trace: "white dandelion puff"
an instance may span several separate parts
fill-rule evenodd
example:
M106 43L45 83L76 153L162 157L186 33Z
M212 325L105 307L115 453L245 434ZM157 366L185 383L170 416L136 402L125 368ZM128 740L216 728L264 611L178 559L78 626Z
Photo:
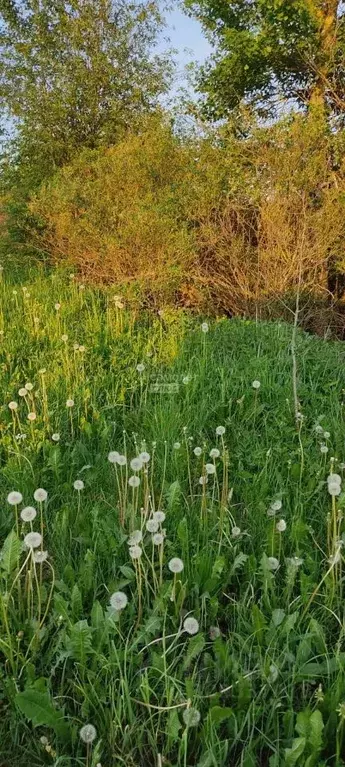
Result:
M63 334L61 337L61 339L65 344L68 340L68 336L67 334Z
M184 564L182 560L182 559L175 557L170 560L168 564L169 570L173 573L178 573L182 572L184 568Z
M57 301L54 305L55 310L58 311L60 310L61 306L62 305L58 302Z
M236 539L236 538L240 537L241 533L241 529L237 526L234 526L231 531L231 534L232 538Z
M143 464L147 464L150 460L151 457L149 453L145 451L143 451L139 454L138 458L140 458Z
M211 458L215 459L219 457L220 456L220 452L218 448L212 448L209 454Z
M164 536L162 533L158 532L152 535L152 540L153 544L158 546L163 544L164 542Z
M208 463L206 463L205 468L207 474L210 475L215 474L216 470L214 464Z
M139 487L140 483L140 478L134 475L133 475L128 479L128 483L130 487L135 488Z
M202 448L197 446L196 446L193 451L195 456L199 457L202 453Z
M67 408L71 408L75 406L73 405L75 404L73 399L67 399L66 402L66 406Z
M157 521L158 523L162 523L165 521L166 517L165 513L161 510L157 510L157 511L153 513L153 519Z
M153 518L146 522L146 528L147 532L152 533L156 533L158 530L159 525L158 521Z
M204 475L199 477L199 484L203 486L207 484L208 482L208 477Z
M18 403L15 401L11 401L10 403L9 401L8 408L12 411L13 411L17 410L18 406Z
M118 462L119 454L117 451L110 451L108 454L108 461L113 464L117 463Z
M27 382L25 385L26 390L30 392L34 389L32 388L34 388L32 383L31 382Z
M30 412L29 414L28 412L27 419L31 422L32 422L36 420L37 416L35 412Z
M36 518L37 512L35 508L30 506L26 506L28 507L23 508L20 514L21 519L25 522L30 522L34 520Z
M129 546L135 546L139 544L142 541L143 535L141 530L134 530L129 537L127 542Z
M139 471L141 470L143 466L143 462L141 456L137 456L130 461L130 466L133 471Z
M55 442L59 442L60 438L60 434L58 433L53 433L52 436L52 440Z
M219 436L223 436L225 433L225 427L220 425L216 429L216 435Z
M330 432L326 431L324 431L323 435L326 440L330 438L331 435Z
M285 532L287 527L286 522L284 519L280 519L277 523L276 526L276 530L280 533Z
M183 712L183 718L184 722L187 727L194 727L198 726L201 717L200 712L196 709L192 707L187 707Z
M134 560L140 559L140 558L142 554L142 548L138 545L134 545L129 548L129 553L130 557Z
M320 447L320 452L323 454L327 454L329 450L328 446L324 444L323 443Z
M44 551L35 551L33 557L35 562L41 564L47 560L48 558L48 551L46 550Z
M18 395L21 397L25 397L27 394L27 389L25 387L21 387L18 392Z
M118 457L117 462L119 466L125 466L127 463L127 459L125 455L121 454L119 454Z
M42 542L42 537L40 533L36 532L29 532L24 538L24 543L27 548L31 549L35 549L41 546Z
M197 620L193 617L188 617L184 620L183 627L184 631L191 635L195 635L199 630L199 624Z
M278 569L279 567L279 561L277 558L273 557L268 557L267 561L268 569L274 571Z
M16 506L22 502L23 498L22 494L18 491L13 491L8 494L7 498L7 502L11 505Z
M174 450L179 450L181 447L181 443L179 442L175 442L173 445Z
M203 333L207 333L209 330L209 326L207 322L203 322L201 325L201 330Z
M121 611L122 610L126 607L128 603L128 599L126 594L125 593L121 591L117 591L112 594L110 598L110 603L111 607L117 611Z
M38 502L43 502L47 500L48 494L46 490L42 488L39 488L35 490L34 495L34 499Z
M144 372L145 368L145 367L144 363L138 363L136 367L137 373L138 371L141 375Z
M79 479L78 479L74 481L73 486L75 490L79 491L83 490L85 486L83 481Z
M261 386L261 382L258 380L254 380L252 383L252 387L254 390L258 390Z
M81 728L79 732L80 738L84 743L89 744L93 743L97 736L97 732L95 727L91 724L86 724Z
M328 491L331 496L336 497L340 495L341 493L341 485L340 483L335 481L330 481L332 482L328 482Z

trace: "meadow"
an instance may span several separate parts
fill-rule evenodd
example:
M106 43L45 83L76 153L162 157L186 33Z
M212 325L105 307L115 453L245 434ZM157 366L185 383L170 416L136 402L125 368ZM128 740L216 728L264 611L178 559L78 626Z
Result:
M0 362L1 366L0 527L0 767L44 766L131 767L282 767L345 764L345 710L343 560L345 493L341 492L345 463L344 423L345 345L298 332L296 341L299 411L296 423L293 400L291 343L292 327L287 324L224 319L208 320L177 309L150 313L129 304L111 288L89 288L67 271L8 273L1 269Z

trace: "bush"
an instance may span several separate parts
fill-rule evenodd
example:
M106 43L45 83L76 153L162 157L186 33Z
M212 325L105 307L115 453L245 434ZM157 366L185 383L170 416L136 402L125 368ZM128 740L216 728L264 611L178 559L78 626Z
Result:
M148 121L139 135L130 135L115 148L83 153L70 165L62 170L30 202L30 213L39 217L43 230L33 239L37 245L45 248L56 262L67 260L77 265L88 278L135 287L142 297L154 304L181 303L202 307L207 303L217 311L251 314L279 310L294 302L297 286L302 285L306 299L326 300L330 293L343 293L335 275L345 267L341 246L345 235L344 196L345 186L341 168L336 158L341 152L342 137L329 136L316 117L296 117L269 128L254 130L246 140L239 140L222 129L217 136L180 142L169 126L155 120Z

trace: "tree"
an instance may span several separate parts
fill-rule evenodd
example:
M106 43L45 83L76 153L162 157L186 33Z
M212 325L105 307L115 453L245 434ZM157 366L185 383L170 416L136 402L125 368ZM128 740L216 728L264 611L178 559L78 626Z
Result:
M165 57L152 56L150 52L162 23L160 12L155 1L143 0L0 0L0 96L17 128L16 140L12 147L12 171L15 164L19 178L29 188L35 186L57 168L70 160L76 152L85 147L93 148L116 143L128 125L134 126L137 119L144 113L154 109L168 82L168 67Z
M292 99L300 105L316 105L325 113L338 114L345 109L345 5L339 0L185 0L186 9L198 18L216 46L215 53L203 68L200 76L199 89L207 95L207 110L213 118L225 118L243 99L254 105L259 112L274 111L277 105L277 98Z

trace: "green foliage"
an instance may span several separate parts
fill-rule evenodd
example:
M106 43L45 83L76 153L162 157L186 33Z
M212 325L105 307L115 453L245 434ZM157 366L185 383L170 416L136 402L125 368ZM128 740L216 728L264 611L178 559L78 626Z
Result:
M152 56L151 50L161 25L160 13L155 3L145 1L125 3L120 0L94 0L52 3L45 0L38 5L27 0L10 3L4 0L0 4L0 94L10 116L16 120L17 135L8 154L10 162L4 173L8 185L16 186L23 196L83 148L113 145L130 125L134 126L140 115L156 106L158 97L166 87L168 67L164 57Z
M344 103L343 67L345 50L344 43L344 26L345 20L343 4L336 0L325 3L318 0L216 0L185 0L185 8L199 19L215 44L215 53L203 68L199 83L200 90L207 95L208 114L215 118L227 116L245 98L260 112L266 114L270 109L276 113L279 99L293 99L303 105L311 101L322 105L326 103L328 108L334 112L342 112Z
M45 766L47 761L139 765L188 763L216 767L255 765L316 767L328 761L341 764L344 736L343 558L330 569L335 549L344 536L343 519L326 488L329 471L344 474L343 404L344 350L341 342L328 343L301 332L297 333L298 388L303 418L296 427L293 413L290 351L291 327L284 324L219 319L203 334L199 321L184 312L170 310L159 315L131 309L111 288L92 289L63 273L33 272L22 288L7 270L1 283L1 405L0 476L1 513L0 686L1 701L0 754L4 764ZM22 542L30 529L43 531L43 546L49 557L40 564ZM141 481L136 495L128 483L130 460L144 449L152 455L145 469L135 472ZM154 508L165 512L161 549L154 544L146 525ZM127 539L134 529L142 529L141 558L132 560ZM98 732L89 748L79 737L80 728L90 722ZM120 590L129 600L120 613L113 609L109 597ZM20 510L34 502L39 513L31 523L22 521ZM108 462L108 452L127 453L127 468ZM204 486L199 483L205 464L214 460L215 472ZM16 488L24 497L17 509L6 502L8 493ZM167 563L174 557L181 557L185 567L175 578ZM32 496L37 487L47 488L48 498L41 508ZM283 501L274 518L267 514L276 499ZM275 527L280 515L288 525L283 533ZM224 436L214 433L220 424L226 428ZM85 483L79 491L73 485L77 478ZM11 401L19 401L17 410L7 408ZM216 446L220 456L208 455Z

